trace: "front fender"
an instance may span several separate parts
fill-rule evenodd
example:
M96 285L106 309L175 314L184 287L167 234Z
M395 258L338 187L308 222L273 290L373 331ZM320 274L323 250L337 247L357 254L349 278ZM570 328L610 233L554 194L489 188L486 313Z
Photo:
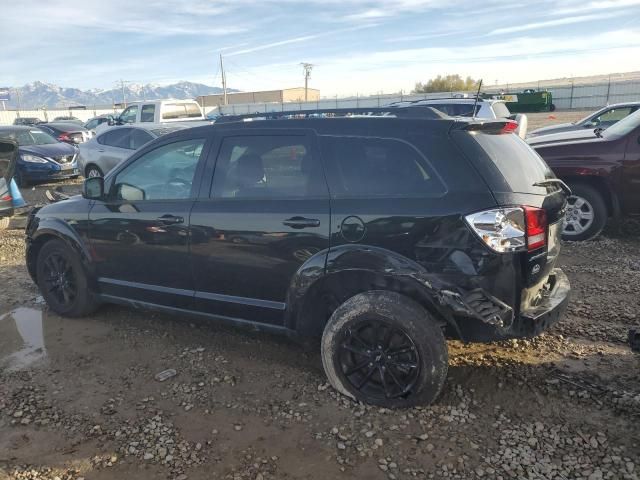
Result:
M92 268L91 255L86 243L82 239L78 231L67 222L61 219L53 217L48 217L40 218L37 216L33 216L28 223L26 231L26 258L28 271L32 279L37 283L36 266L37 257L41 247L48 241L52 239L58 239L63 241L78 254L87 272L92 273ZM89 275L90 279L94 276Z

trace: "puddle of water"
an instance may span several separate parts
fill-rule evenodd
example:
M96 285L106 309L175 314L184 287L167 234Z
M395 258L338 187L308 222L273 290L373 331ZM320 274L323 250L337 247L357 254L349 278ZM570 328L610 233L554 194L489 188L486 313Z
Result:
M0 316L0 369L11 371L23 370L47 356L44 340L43 323L43 314L41 310L21 307Z

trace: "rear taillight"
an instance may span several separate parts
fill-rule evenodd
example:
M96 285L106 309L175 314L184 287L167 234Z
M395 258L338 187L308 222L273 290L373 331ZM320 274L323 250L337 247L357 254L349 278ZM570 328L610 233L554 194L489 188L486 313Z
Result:
M65 133L62 134L58 136L58 138L59 141L63 141L65 142L70 141L70 137Z
M464 219L474 232L492 250L499 253L505 253L535 250L546 245L547 229L547 220L545 210L533 207L525 206L523 207L506 207L487 210L467 215Z
M523 207L525 213L527 240L527 246L529 251L533 251L546 245L547 239L547 227L548 225L546 211L543 209L527 206Z
M0 200L5 201L13 201L12 196L7 194L1 197L0 196Z
M464 129L468 131L479 131L490 134L503 134L512 133L516 131L518 127L518 122L511 120L498 121L495 120L491 121L476 121L468 124Z
M497 252L502 253L521 251L526 250L526 236L525 231L526 227L523 208L518 207L509 207L482 211L465 216L465 220L473 230L488 247Z

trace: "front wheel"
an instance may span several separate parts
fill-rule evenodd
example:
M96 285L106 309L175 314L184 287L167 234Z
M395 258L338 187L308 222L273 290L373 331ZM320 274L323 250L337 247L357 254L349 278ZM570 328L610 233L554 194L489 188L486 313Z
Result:
M98 303L89 288L87 276L78 254L74 251L64 242L60 240L51 240L43 245L38 255L36 269L38 286L47 304L55 313L65 316L74 317L83 316L93 312L98 307Z
M604 200L600 192L592 186L581 183L577 183L569 185L572 191L572 196L568 198L563 230L562 239L569 241L580 241L592 239L600 233L606 224L608 217L608 211Z
M444 384L448 368L448 356L447 345L441 328L429 313L412 299L394 292L384 291L370 291L353 296L337 308L326 325L322 339L322 359L324 368L331 385L341 393L356 400L384 407L407 407L419 404L430 404L437 398Z

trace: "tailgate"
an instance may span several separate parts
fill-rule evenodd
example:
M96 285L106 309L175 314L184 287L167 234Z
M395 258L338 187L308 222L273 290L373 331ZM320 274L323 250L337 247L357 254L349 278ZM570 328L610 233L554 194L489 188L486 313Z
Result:
M553 183L555 176L543 159L525 142L513 133L499 134L476 131L454 130L451 135L477 169L489 186L499 205L529 206L545 210L548 226L545 246L523 255L522 273L526 288L540 289L556 263L560 247L560 237L566 204L567 195L558 184Z

